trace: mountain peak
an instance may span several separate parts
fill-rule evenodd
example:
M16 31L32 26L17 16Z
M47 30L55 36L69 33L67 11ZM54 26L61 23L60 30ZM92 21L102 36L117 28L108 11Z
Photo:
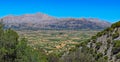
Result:
M3 18L3 20L6 25L7 28L9 25L9 28L18 29L24 28L25 29L31 28L32 29L103 29L110 26L112 24L105 22L104 22L98 19L90 18L92 19L84 18L57 18L50 16L46 14L41 13L38 13L34 14L26 14L19 16L12 16L14 15L10 16L7 16Z

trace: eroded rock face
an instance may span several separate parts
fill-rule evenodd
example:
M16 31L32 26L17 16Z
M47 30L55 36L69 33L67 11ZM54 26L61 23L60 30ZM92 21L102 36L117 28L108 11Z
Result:
M103 29L110 26L111 24L107 22L94 18L79 18L81 19L77 18L56 18L45 14L39 13L35 13L37 14L27 14L19 16L12 16L14 15L7 16L3 18L2 18L6 28L21 29Z
M102 35L98 36L98 34L96 35L96 39L93 40L93 39L90 40L92 41L87 44L92 46L90 47L89 45L89 48L91 48L95 51L98 53L96 54L100 53L104 55L101 57L106 57L104 56L108 57L108 62L112 62L110 61L116 62L120 62L120 27L120 22L118 22L119 24L117 25L115 25L117 26L113 28L112 26L107 30L105 30L99 33L100 35L102 32Z

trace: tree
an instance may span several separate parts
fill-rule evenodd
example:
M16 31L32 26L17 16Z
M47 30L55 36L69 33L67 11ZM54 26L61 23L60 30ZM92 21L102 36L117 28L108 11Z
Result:
M5 30L4 31L3 26L1 23L0 25L0 62L47 62L46 58L47 57L43 54L39 52L41 51L35 50L29 46L27 44L27 39L23 38L21 40L17 40L19 39L18 33L11 29L7 29Z

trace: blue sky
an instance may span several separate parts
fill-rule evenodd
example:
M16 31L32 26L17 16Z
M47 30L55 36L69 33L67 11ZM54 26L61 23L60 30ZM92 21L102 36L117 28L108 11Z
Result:
M33 14L39 12L47 14L52 16L59 17L59 18L62 17L73 17L78 18L85 17L90 18L88 17L97 18L111 22L115 22L119 20L120 20L120 0L1 0L0 3L0 17L3 17L9 15L16 15L29 14Z

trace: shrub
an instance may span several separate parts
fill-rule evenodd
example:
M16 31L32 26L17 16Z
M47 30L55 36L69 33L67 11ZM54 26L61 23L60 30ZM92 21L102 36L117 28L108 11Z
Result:
M111 42L110 38L109 40L108 38L107 43L110 44Z
M85 46L89 43L86 41L82 42L81 41L80 46Z
M112 28L120 27L120 21L111 25Z
M97 36L92 36L91 40L92 38L93 40L97 38Z
M108 62L108 60L105 60L104 57L102 57L98 59L99 60L95 62Z
M117 40L113 41L113 43L114 45L112 46L116 47L120 47L120 40Z
M120 40L115 40L117 41L113 41L113 49L112 50L113 54L117 54L120 50Z
M104 59L107 60L108 60L108 56L104 56Z
M98 50L102 44L101 42L97 42L96 45L96 49Z
M116 33L112 35L112 39L114 39L118 37L119 37L119 33L117 31Z
M120 52L120 48L118 47L113 47L112 50L113 55L114 54L118 54L116 53Z
M95 59L97 60L103 56L103 54L101 53L99 53L97 54Z
M120 51L116 56L117 59L120 59Z
M99 37L103 35L103 32L98 32L97 35Z

